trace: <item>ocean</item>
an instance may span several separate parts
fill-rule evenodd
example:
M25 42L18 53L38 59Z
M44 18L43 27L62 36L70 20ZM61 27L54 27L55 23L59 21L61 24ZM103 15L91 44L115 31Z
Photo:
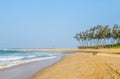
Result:
M66 53L67 52L62 52L58 53L57 51L57 53L49 52L32 52L24 51L10 50L0 50L0 69L6 68L21 64L35 61L47 59L52 58L59 56L62 56L66 54L70 54L72 52L68 52Z

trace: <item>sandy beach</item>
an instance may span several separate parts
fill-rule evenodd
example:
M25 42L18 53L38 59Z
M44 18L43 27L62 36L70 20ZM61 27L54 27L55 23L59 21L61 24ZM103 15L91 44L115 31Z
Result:
M77 52L67 55L63 56L61 60L61 57L53 58L44 60L36 61L19 65L4 69L0 70L0 79L120 79L120 49L79 49L75 48L73 49L67 48L69 49L46 49L27 49L27 51L45 51L58 52L64 52L75 51ZM95 55L93 55L93 52L99 52Z
M101 54L94 55L91 53L82 53L79 52L69 55L63 57L62 60L49 67L42 70L35 74L32 78L33 79L120 79L120 55L116 54L117 55L109 54L105 54L99 53Z

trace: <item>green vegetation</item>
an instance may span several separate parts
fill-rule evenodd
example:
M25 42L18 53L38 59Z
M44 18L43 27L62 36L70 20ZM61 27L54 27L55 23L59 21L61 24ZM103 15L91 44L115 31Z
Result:
M119 48L120 46L120 26L116 24L111 27L109 25L101 26L103 25L98 25L93 27L88 30L82 31L84 32L77 33L74 38L77 38L75 39L79 42L79 46L77 47L82 48L94 48L95 47L100 48L98 47L102 48L100 47L105 48L111 48L111 47L115 48Z
M120 43L119 44L115 44L111 47L116 48L120 48Z

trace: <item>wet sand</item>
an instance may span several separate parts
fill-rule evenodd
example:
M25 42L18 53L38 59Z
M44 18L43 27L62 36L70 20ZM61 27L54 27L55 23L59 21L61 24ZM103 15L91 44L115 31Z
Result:
M33 76L32 79L120 79L120 55L105 54L99 53L101 54L94 55L91 53L76 53L74 54L68 55L63 57L62 60L51 66L40 71Z
M32 62L19 65L11 67L12 68L8 68L0 70L0 79L30 79L33 75L34 74L44 68L49 66L58 61L62 58L61 57L57 57L55 58L51 58L43 60L36 61Z

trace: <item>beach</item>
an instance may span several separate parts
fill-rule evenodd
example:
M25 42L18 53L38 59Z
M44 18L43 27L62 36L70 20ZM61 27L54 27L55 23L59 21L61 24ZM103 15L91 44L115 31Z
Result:
M28 49L16 49L19 50L26 50L30 52L32 51L36 51L44 53L46 53L42 51L50 51L55 53L49 53L47 54L50 55L52 54L53 57L48 58L50 57L44 59L31 62L25 63L10 67L10 68L1 69L0 72L0 79L120 79L120 49L86 49L69 48L65 49ZM67 54L66 54L63 56L56 56L54 57L53 55L57 55L58 53L67 52L67 53L71 51L73 53ZM98 52L95 54L93 53Z
M98 53L97 55L93 55L93 53L85 53L78 52L76 53L64 56L61 61L58 62L53 65L41 70L42 71L37 72L32 78L33 79L120 79L120 55L118 54L116 54L112 55L114 54L102 53Z

